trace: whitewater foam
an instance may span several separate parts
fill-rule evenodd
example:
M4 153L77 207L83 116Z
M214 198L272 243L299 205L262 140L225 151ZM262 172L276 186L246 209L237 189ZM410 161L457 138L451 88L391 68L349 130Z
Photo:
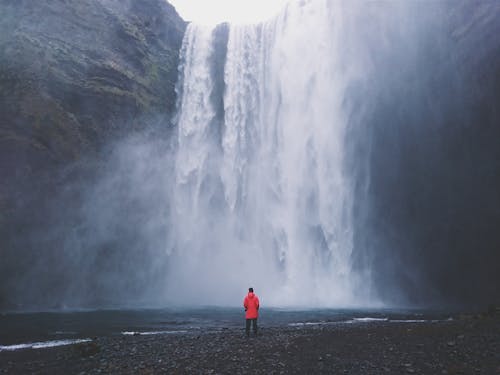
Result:
M388 318L383 318L367 317L363 317L361 318L353 318L352 320L355 322L373 322L388 321Z
M123 335L153 335L172 334L179 334L186 333L189 331L183 330L172 330L168 331L124 331L120 333Z
M0 351L13 351L25 349L41 349L62 346L71 345L93 341L89 337L84 339L76 339L54 340L41 342L25 343L10 345L0 345Z

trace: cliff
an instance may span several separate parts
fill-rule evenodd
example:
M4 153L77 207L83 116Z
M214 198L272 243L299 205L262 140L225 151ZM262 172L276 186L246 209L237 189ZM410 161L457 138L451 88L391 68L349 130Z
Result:
M163 0L132 1L106 0L51 0L40 2L25 0L7 1L0 2L0 135L0 170L5 180L24 177L37 170L73 161L90 152L94 152L112 138L145 126L144 118L168 118L174 106L175 98L174 88L177 75L178 53L182 40L185 24L173 7Z
M44 178L50 178L53 171L86 155L93 154L112 139L144 127L151 118L169 119L175 103L174 87L177 76L178 54L186 24L171 5L162 0L133 1L129 0L51 0L40 2L25 0L7 0L0 3L0 107L0 173L2 177L0 188L0 220L16 209L16 202L25 199L19 196L19 186L37 184Z
M0 290L0 306L5 303L8 293L16 293L13 275L28 272L41 256L57 263L57 257L52 260L51 245L43 246L40 241L47 237L48 218L54 205L50 200L57 200L63 190L84 173L94 175L96 171L95 161L103 158L107 145L134 132L150 128L155 124L161 124L161 131L169 129L169 123L175 104L175 86L179 53L186 24L171 5L163 0L50 0L42 1L20 0L0 1L0 251L0 272L3 281Z

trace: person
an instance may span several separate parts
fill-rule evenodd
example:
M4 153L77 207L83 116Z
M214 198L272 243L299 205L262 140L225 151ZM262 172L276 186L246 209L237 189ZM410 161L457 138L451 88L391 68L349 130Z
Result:
M253 331L256 336L257 334L257 323L259 308L259 300L252 287L250 287L247 295L244 299L243 304L245 310L246 326L246 334L248 338L250 334L250 325L253 325Z

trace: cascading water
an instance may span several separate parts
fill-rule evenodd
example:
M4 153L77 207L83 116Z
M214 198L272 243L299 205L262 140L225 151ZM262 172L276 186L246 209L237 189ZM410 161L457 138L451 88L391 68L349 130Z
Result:
M362 282L350 264L353 245L353 201L350 172L346 167L346 124L343 102L347 83L355 77L357 67L344 64L341 45L342 29L341 6L325 1L303 2L291 3L275 20L257 25L230 26L224 60L217 51L217 29L189 24L184 38L181 56L177 121L178 137L173 194L172 243L167 298L182 303L236 304L247 286L254 286L268 305L348 306L359 303L362 294L357 291ZM223 64L223 77L217 77L217 66Z

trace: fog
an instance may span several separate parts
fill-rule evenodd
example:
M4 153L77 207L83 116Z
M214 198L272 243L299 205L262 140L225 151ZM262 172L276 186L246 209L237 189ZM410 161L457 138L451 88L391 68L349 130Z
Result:
M211 27L189 24L184 38L177 87L177 108L171 125L144 119L151 129L107 145L100 160L85 160L67 170L62 187L46 201L50 214L44 227L29 236L30 248L35 244L37 255L25 254L28 264L9 258L13 268L24 272L8 277L6 301L19 308L212 305L238 306L248 286L254 287L263 305L296 307L425 306L486 303L498 299L500 237L495 231L500 218L499 148L498 72L500 9L497 2L336 2L316 0L291 2L276 18L260 25Z

